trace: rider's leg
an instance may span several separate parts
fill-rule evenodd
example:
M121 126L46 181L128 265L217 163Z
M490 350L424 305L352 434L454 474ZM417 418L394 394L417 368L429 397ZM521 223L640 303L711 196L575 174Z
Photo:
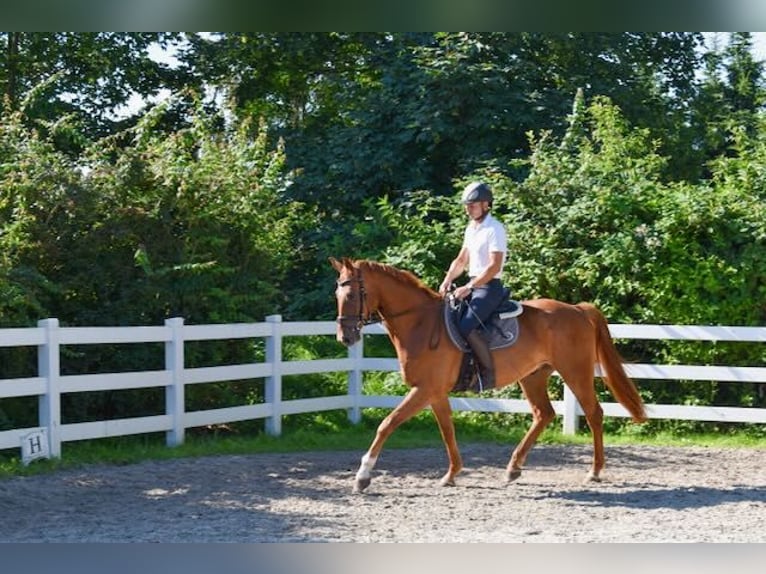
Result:
M480 386L481 390L492 389L495 385L495 377L494 364L489 346L482 332L483 326L502 299L503 289L500 281L494 280L488 284L475 289L468 303L468 307L460 322L459 327L460 332L471 348L479 366Z
M471 348L479 366L479 380L480 390L488 390L495 387L495 375L494 362L487 341L477 329L473 329L469 334L466 340Z

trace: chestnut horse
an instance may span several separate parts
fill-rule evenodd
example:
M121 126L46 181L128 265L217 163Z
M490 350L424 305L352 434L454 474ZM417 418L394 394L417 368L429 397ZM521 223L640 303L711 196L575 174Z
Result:
M449 467L440 484L454 487L456 475L462 470L462 462L456 439L448 395L457 381L463 354L450 339L443 321L443 298L411 273L374 261L329 258L338 275L336 293L338 309L337 340L348 347L360 341L362 325L373 322L375 313L382 318L397 354L403 379L410 388L404 399L378 426L375 438L362 458L353 489L359 493L370 485L372 471L386 440L397 427L423 409L430 406L435 416L449 458ZM527 455L546 425L554 419L555 412L547 393L548 378L556 370L579 401L593 436L593 461L586 480L597 481L604 466L603 431L603 411L595 393L594 368L598 361L602 366L607 387L637 423L646 420L644 405L632 381L626 376L621 358L612 341L605 318L595 306L589 303L573 305L550 299L523 301L523 312L519 317L519 336L513 346L492 351L496 370L497 389L517 381L531 407L533 420L531 426L512 454L505 473L506 483L519 478Z

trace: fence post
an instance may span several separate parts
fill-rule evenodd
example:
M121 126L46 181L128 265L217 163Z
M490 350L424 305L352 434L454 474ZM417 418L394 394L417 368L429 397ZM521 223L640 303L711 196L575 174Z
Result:
M166 432L166 445L171 446L177 446L183 444L185 436L184 416L185 408L185 396L184 377L185 349L183 329L184 323L184 318L174 317L165 320L165 326L170 328L171 332L170 339L165 342L165 369L171 371L171 384L165 388L166 408L166 414L170 415L172 422L172 429Z
M573 435L577 432L579 424L578 408L579 404L575 396L568 386L564 383L564 403L563 426L563 434L568 435Z
M38 346L38 375L46 379L46 394L39 396L39 425L47 429L50 453L51 457L61 458L61 412L60 389L60 340L59 321L55 317L38 321L37 326L46 330L45 344Z
M358 342L350 347L348 351L349 358L352 360L352 370L349 371L348 378L348 393L351 397L352 405L348 412L348 418L351 423L356 424L361 421L360 398L362 391L363 381L362 360L364 355L363 348L363 335Z
M273 436L281 435L282 419L281 411L282 393L282 331L281 327L282 319L281 315L271 315L266 317L266 322L272 323L272 335L266 339L266 360L272 367L272 376L266 378L265 385L265 402L272 404L272 416L267 418L265 424L266 432Z

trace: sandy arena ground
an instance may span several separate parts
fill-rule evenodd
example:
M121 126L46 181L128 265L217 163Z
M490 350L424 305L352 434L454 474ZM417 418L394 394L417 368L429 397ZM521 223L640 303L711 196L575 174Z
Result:
M443 448L403 450L385 449L373 474L373 482L364 494L352 494L353 479L362 452L327 452L204 457L118 466L94 466L46 475L0 480L0 542L766 542L766 449L677 448L636 446L607 446L604 482L583 484L592 452L589 446L535 446L520 479L507 487L501 479L511 451L510 445L466 444L460 446L466 468L454 488L438 486L447 465Z

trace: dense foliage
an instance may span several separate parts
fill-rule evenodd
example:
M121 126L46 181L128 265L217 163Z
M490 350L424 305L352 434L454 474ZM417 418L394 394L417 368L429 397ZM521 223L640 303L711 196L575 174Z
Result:
M752 58L748 33L733 34L727 45L705 50L700 33L415 33L79 34L1 33L0 86L4 96L0 120L0 327L32 326L43 317L58 317L64 325L155 325L175 315L191 323L258 321L277 312L289 319L327 319L335 313L329 255L376 258L411 270L435 287L458 246L465 217L454 196L466 182L480 177L494 185L497 215L507 224L511 250L505 278L517 297L547 296L573 302L588 300L600 305L611 322L759 325L766 324L766 123L762 64ZM763 365L766 354L759 346L659 344L625 346L629 359ZM765 406L760 385L642 384L647 400ZM89 372L162 362L157 349L116 354L110 349L68 349L62 368L67 372ZM87 397L68 408L80 419L137 408L148 413L161 408L162 396ZM263 352L256 346L223 344L190 351L193 365L246 360ZM220 385L195 392L200 405L260 399L251 386L227 391ZM34 356L1 350L0 376L29 376L35 368ZM119 117L113 115L136 94L148 99L166 89L174 93L160 105ZM35 407L30 401L0 400L0 419L26 420ZM177 65L160 64L148 57L151 45L177 43ZM296 353L327 346L309 339Z

